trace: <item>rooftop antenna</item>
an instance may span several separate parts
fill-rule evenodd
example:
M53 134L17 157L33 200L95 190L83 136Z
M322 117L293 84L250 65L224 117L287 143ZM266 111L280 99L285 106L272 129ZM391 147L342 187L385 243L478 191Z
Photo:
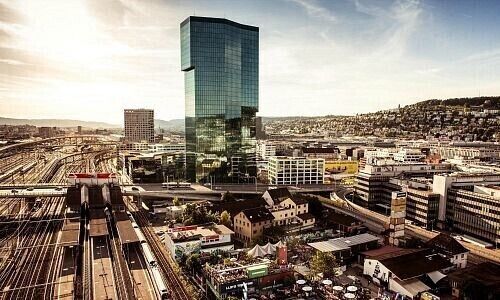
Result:
M193 12L193 16L196 16L196 9L194 7Z

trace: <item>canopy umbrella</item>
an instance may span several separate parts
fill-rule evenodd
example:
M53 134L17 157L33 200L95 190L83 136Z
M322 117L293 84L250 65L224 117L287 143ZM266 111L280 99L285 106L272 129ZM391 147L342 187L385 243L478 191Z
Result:
M353 286L348 286L347 289L347 291L351 292L355 292L359 289L357 287Z
M302 279L300 279L295 282L299 285L302 285L306 283L306 281Z
M351 293L345 293L344 296L344 298L349 299L354 299L355 297L355 295Z
M321 282L325 285L332 285L333 282L331 281L332 280L326 279Z

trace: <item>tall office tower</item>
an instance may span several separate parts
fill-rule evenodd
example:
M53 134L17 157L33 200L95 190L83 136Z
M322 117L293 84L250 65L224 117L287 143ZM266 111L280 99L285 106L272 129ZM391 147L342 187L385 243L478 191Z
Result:
M124 109L124 117L125 139L128 142L135 142L146 141L151 143L154 142L154 110L150 109Z
M228 182L253 181L256 174L255 155L255 120L258 104L259 28L241 24L226 19L191 16L181 23L181 68L184 73L185 85L185 124L186 146L186 169L187 179L194 182Z

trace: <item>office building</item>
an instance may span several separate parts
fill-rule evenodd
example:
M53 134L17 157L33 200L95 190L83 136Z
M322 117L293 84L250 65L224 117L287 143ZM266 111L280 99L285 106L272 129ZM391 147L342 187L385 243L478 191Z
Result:
M321 158L289 157L283 156L277 156L269 158L269 166L268 175L269 183L273 185L291 185L314 184L324 184L325 160Z
M453 188L449 189L446 204L446 225L455 231L458 232L492 242L497 246L500 242L500 186L490 186L476 185L472 191L462 188Z
M216 182L235 181L243 177L248 178L256 175L255 153L256 133L256 114L258 110L259 78L259 28L241 24L226 19L191 16L181 23L181 69L184 73L185 89L185 125L186 145L187 179L194 182L205 182L211 180Z
M55 127L40 127L38 128L39 136L42 138L50 138L55 136L56 134L57 128Z
M266 134L263 123L262 118L263 117L256 117L256 138L260 140L266 138Z
M127 142L138 142L145 141L149 143L154 143L154 111L151 109L124 109L124 118L125 140Z
M370 208L380 205L390 206L392 192L400 189L397 185L389 182L391 178L399 176L410 177L420 177L424 178L441 173L450 172L451 168L451 164L431 164L415 162L404 163L402 162L397 162L392 159L377 159L371 158L359 173L356 178L355 189L356 199L363 205Z
M438 214L439 206L440 195L432 191L432 179L420 178L415 178L404 179L392 178L388 181L391 187L395 187L394 190L406 192L406 218L411 221L420 226L423 226L430 230L436 229Z

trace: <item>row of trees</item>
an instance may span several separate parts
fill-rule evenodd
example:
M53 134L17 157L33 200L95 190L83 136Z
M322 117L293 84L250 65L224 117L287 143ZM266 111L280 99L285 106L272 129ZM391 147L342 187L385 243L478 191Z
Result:
M177 220L186 225L190 225L210 223L212 222L221 224L230 227L232 223L230 214L226 210L219 214L218 212L212 212L211 210L207 210L206 206L190 203L187 204L182 216L182 220ZM182 204L176 196L173 200L173 206L179 206Z

